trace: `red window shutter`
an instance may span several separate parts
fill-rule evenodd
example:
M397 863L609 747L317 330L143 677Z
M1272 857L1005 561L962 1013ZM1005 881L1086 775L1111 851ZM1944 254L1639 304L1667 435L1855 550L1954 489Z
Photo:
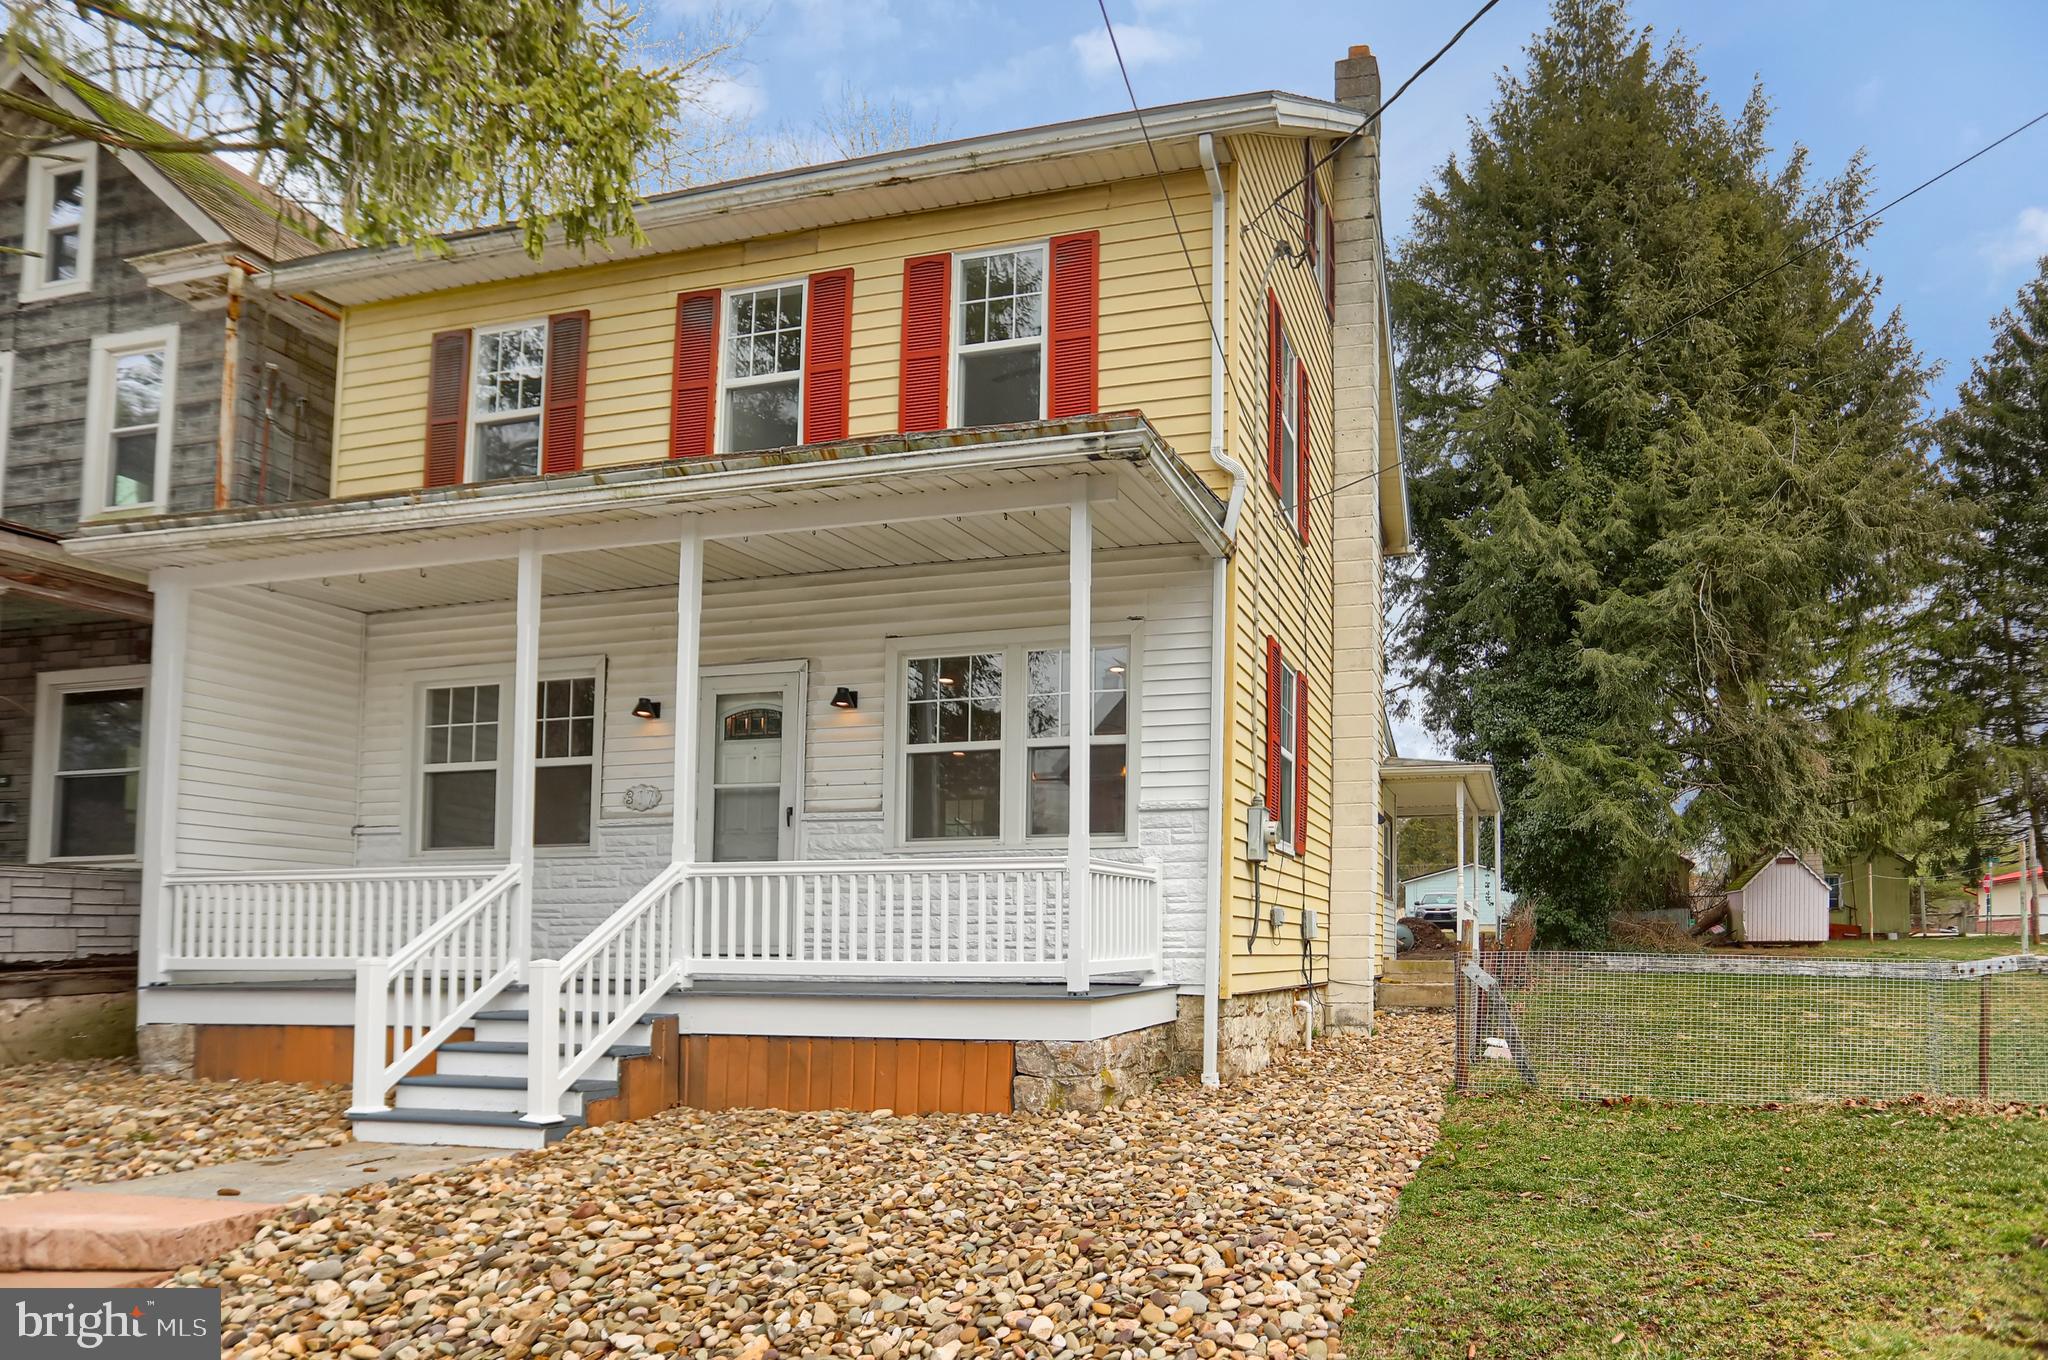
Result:
M715 451L714 437L720 296L717 289L681 294L677 300L672 401L670 457L708 457Z
M1326 310L1334 321L1335 287L1335 254L1334 219L1326 209L1323 218L1323 228L1324 242L1322 280Z
M1277 296L1269 290L1267 316L1268 356L1268 410L1269 481L1276 496L1282 492L1281 448L1282 444L1281 397L1281 315Z
M1309 789L1308 702L1308 685L1304 676L1297 676L1295 708L1296 795L1294 805L1294 825L1291 831L1293 848L1297 854L1305 854L1307 845L1307 814Z
M574 471L583 466L583 431L590 313L586 310L550 316L548 326L542 442L542 472L552 473Z
M803 368L803 441L811 444L846 439L849 425L852 269L843 269L810 275L806 299Z
M1317 244L1316 211L1319 201L1318 187L1316 181L1315 151L1311 142L1305 140L1302 144L1303 158L1302 210L1303 232L1302 244L1305 253L1312 257Z
M430 369L428 390L424 485L430 487L458 484L464 480L465 429L468 403L468 373L471 331L464 329L436 333L430 343Z
M948 333L952 266L950 253L908 258L904 271L899 420L902 433L940 430L947 425L948 363Z
M1305 544L1310 536L1311 465L1310 460L1311 431L1310 426L1311 395L1305 363L1298 363L1297 372L1298 411L1297 418L1297 489L1296 502L1297 526L1300 537Z
M1267 767L1265 803L1270 815L1277 816L1280 804L1282 770L1281 711L1280 698L1284 675L1280 645L1277 639L1269 636L1267 640Z
M1091 231L1053 237L1050 242L1049 417L1058 418L1094 413L1098 409L1100 303L1099 232Z

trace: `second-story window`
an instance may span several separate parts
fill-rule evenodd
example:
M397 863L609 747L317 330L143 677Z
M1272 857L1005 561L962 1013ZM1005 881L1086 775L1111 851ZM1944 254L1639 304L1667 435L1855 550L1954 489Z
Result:
M1036 246L958 256L958 424L968 426L1033 421L1043 418L1046 274L1044 249Z
M801 421L805 286L798 282L732 293L729 297L724 366L725 412L720 424L725 433L726 453L739 453L792 446L802 442Z
M125 510L164 505L168 490L175 418L177 327L163 327L94 338L89 371L86 440L81 477L81 515L90 516L108 510Z
M544 321L534 322L477 331L471 409L473 427L471 481L537 474L541 469L541 426L548 327Z
M1279 344L1279 447L1277 451L1277 467L1281 493L1281 505L1287 519L1292 522L1296 515L1300 496L1300 392L1301 370L1290 339L1283 330Z
M48 149L28 159L21 300L26 302L84 292L90 287L96 189L96 147L86 142Z

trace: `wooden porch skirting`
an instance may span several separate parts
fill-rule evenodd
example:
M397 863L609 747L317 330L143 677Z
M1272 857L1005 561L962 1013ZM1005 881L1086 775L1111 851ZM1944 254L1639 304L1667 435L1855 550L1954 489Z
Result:
M698 1109L767 1108L794 1111L889 1109L899 1114L1011 1112L1016 1044L1008 1041L816 1038L678 1034L674 1015L655 1016L650 1054L621 1062L617 1096L591 1102L585 1114L590 1125L647 1117L679 1104ZM352 1080L353 1030L350 1026L205 1024L194 1027L193 1075L200 1078L280 1081L310 1084L347 1084ZM422 1076L435 1070L432 1054L415 1071Z

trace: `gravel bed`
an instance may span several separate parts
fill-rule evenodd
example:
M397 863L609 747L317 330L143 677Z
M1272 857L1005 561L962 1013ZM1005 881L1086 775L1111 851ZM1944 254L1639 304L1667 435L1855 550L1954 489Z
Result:
M899 1117L881 1114L672 1111L652 1119L577 1133L554 1148L308 1201L266 1226L254 1242L173 1282L224 1289L224 1348L230 1356L345 1355L354 1360L616 1355L937 1357L985 1356L1336 1355L1340 1320L1400 1193L1434 1140L1449 1063L1449 1018L1435 1013L1384 1015L1375 1039L1342 1035L1219 1092L1185 1080L1101 1114Z
M131 1179L349 1141L346 1087L312 1087L273 1082L201 1081L142 1074L132 1059L41 1063L0 1069L0 1197L56 1189L69 1185Z

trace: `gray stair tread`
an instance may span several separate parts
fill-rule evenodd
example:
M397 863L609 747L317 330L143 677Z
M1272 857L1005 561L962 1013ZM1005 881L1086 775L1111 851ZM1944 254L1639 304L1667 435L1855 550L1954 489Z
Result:
M477 1074L436 1074L402 1077L397 1084L402 1086L451 1087L500 1090L525 1089L528 1085L528 1078ZM598 1078L584 1077L572 1083L569 1090L586 1095L616 1095L618 1083Z
M490 1054L526 1054L529 1046L523 1042L472 1040L447 1042L441 1045L439 1051ZM652 1050L650 1045L615 1044L606 1049L604 1056L623 1058L649 1056Z
M526 1123L521 1114L513 1111L483 1111L431 1108L393 1108L349 1114L351 1121L373 1123L441 1124L459 1127L487 1127L520 1128L544 1131L551 1142L585 1123L581 1116L567 1116L551 1126Z
M516 1009L499 1009L479 1011L473 1019L480 1021L510 1021L525 1022L530 1019L530 1011L523 1008ZM649 1016L634 1023L645 1025L652 1024L654 1017ZM607 1023L615 1017L615 1013L605 1017Z

